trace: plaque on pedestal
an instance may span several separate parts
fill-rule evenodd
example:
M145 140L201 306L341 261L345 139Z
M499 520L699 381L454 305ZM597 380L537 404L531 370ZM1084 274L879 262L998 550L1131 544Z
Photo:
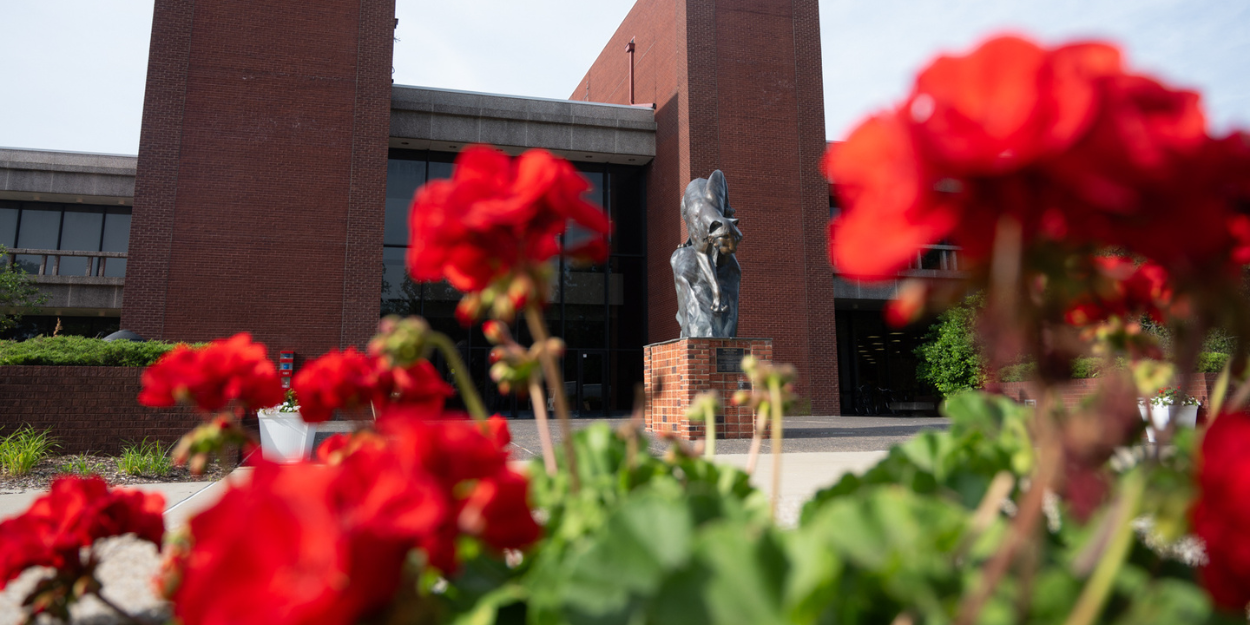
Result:
M686 411L694 397L703 391L714 390L719 393L724 407L717 419L717 438L751 438L753 426L753 414L749 408L730 405L730 399L736 390L749 387L749 382L741 369L741 361L747 354L764 361L772 360L772 339L744 338L682 338L649 345L644 348L645 420L647 430L653 432L671 432L686 440L705 438L706 426L701 422L690 422L686 417Z

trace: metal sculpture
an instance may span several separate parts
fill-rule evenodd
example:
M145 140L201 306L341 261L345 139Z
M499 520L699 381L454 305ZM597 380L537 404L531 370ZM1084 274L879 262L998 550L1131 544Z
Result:
M681 215L690 237L672 254L670 261L673 270L678 301L677 320L681 328L681 337L735 338L737 333L739 292L741 269L735 255L741 236L734 210L729 204L727 186L723 173L717 169L707 179L699 178L690 182L681 201Z

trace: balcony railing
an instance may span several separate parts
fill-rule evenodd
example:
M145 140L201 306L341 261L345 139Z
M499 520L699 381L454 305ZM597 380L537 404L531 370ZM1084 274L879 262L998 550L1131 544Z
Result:
M911 270L959 271L959 253L961 249L959 246L935 244L926 246L918 251L907 269Z
M20 248L10 248L7 252L4 262L11 264L17 262L17 257L40 257L38 271L32 273L38 283L40 277L85 278L98 278L104 280L120 280L120 277L105 277L109 259L125 261L127 253L119 252L55 250ZM61 261L62 257L86 258L85 271L67 274L61 273Z

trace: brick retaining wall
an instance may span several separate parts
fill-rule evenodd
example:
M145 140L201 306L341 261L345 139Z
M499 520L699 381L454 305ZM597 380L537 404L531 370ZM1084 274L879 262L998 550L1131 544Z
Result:
M137 401L143 367L0 366L0 435L6 435L25 425L40 429L49 429L59 444L58 453L97 452L111 454L120 454L122 443L139 441L146 437L169 446L202 420L192 409L182 407L158 409L141 407Z
M1062 390L1062 395L1065 406L1074 406L1082 399L1093 394L1099 383L1099 378L1071 380ZM1195 374L1189 386L1188 394L1194 396L1205 405L1213 389L1219 374L1214 373ZM1004 395L1018 401L1037 398L1038 394L1032 382L1010 382L1001 384L1000 392Z

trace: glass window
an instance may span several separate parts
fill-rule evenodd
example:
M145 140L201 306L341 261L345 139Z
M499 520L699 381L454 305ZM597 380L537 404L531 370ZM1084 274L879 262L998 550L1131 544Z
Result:
M8 248L15 247L18 217L18 209L14 208L0 207L0 244Z
M581 171L581 175L587 178L591 184L591 188L582 196L603 210L604 204L604 197L603 188L605 175L601 172L593 172ZM568 225L565 240L568 249L575 249L587 243L591 238L601 236L571 221Z
M99 251L102 235L104 214L98 210L89 212L68 210L63 215L61 240L59 249L79 251ZM89 275L88 264L92 259L82 257L62 257L59 268L59 275L70 276L80 276Z
M614 168L610 171L609 186L609 203L614 227L611 244L612 254L643 254L645 250L645 207L643 195L645 191L641 168L623 168Z
M384 240L385 245L408 245L408 210L416 190L425 182L426 164L424 160L408 160L390 159L388 166Z
M16 247L31 249L57 249L62 212L58 210L33 210L25 207L21 212ZM20 255L16 257L18 265L28 273L38 274L43 257L31 255ZM47 273L52 273L52 267L48 266Z
M60 210L53 210L25 208L22 212L20 226L17 241L17 247L32 249L57 249L62 214Z
M428 175L428 180L441 179L447 179L451 178L454 172L454 163L448 162L436 162L432 160L429 164Z
M127 209L110 209L105 216L101 251L116 252L128 252L128 242L131 220L131 213L119 211ZM105 268L103 275L107 277L125 277L127 259L110 258L106 260Z

